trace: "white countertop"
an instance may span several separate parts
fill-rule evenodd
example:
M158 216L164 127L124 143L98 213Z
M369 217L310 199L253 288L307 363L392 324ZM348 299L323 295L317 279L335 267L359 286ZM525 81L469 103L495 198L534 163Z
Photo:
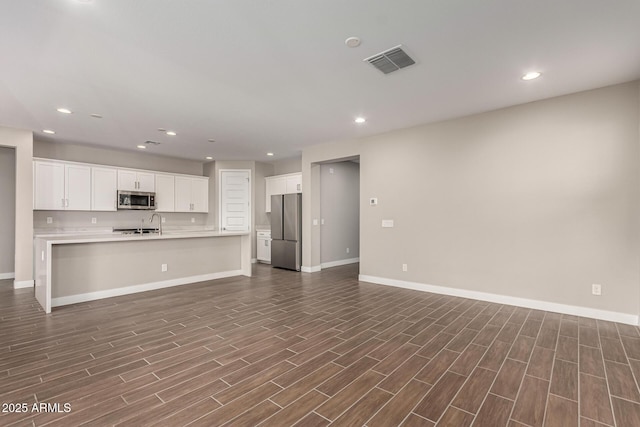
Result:
M161 235L153 233L149 234L123 234L119 232L74 232L55 233L43 234L37 234L33 237L37 239L41 239L53 244L93 243L102 242L127 241L160 240L194 238L241 236L251 234L248 232L225 232L201 230L197 231L174 230L165 232Z

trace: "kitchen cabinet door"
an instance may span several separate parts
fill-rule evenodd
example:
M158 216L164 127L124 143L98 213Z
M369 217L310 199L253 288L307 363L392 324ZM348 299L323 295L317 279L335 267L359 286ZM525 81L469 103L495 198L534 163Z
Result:
M295 193L302 193L302 176L303 175L299 174L292 175L286 176L286 194Z
M175 212L175 178L173 175L155 174L156 202L157 211L162 212Z
M175 176L175 212L191 212L191 178L179 176Z
M66 210L87 211L91 210L91 168L88 166L67 164L65 167L65 186Z
M92 176L91 185L92 189L91 194L91 210L96 211L117 211L117 170L115 169L92 167Z
M136 171L128 170L118 170L117 175L117 189L124 191L138 191L137 186L137 175Z
M155 192L155 174L151 173L138 171L137 174L138 187L138 191L149 192Z
M208 184L208 179L191 178L191 195L192 211L195 212L208 213L208 195L209 191Z
M65 199L65 183L64 185L65 175L64 164L60 163L36 161L34 164L34 209L39 210L64 210L66 204Z
M287 190L287 182L285 176L274 176L270 177L265 177L266 182L265 189L266 189L265 200L265 212L271 212L271 196L278 194L286 194Z

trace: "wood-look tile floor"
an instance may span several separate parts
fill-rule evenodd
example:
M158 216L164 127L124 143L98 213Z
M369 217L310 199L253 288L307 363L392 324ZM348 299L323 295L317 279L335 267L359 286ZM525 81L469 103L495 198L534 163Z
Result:
M10 280L0 284L0 401L6 411L10 404L28 404L28 413L0 413L0 425L54 425L266 426L468 426L640 426L640 333L636 327L527 309L357 282L357 265L338 267L311 275L274 269L259 265L253 278L232 278L58 308L45 316L29 290L12 290ZM71 404L71 412L30 412L33 402Z

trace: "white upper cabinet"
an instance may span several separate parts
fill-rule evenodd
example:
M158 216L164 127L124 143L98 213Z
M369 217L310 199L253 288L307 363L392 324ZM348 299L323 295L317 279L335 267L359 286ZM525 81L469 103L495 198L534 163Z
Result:
M175 212L197 212L204 213L208 212L208 178L187 177L183 176L175 176Z
M132 170L118 169L118 190L130 191L155 192L155 174L150 172Z
M91 210L91 167L77 164L68 164L55 162L35 161L34 166L34 209L39 210Z
M265 178L266 183L265 187L266 191L265 208L265 212L271 212L271 195L283 194L300 193L302 192L302 173L294 173L292 174L280 175L268 177Z
M162 212L175 212L175 179L174 175L162 174L155 174L156 204L156 210Z
M108 168L92 167L91 194L91 210L96 211L117 211L117 170Z

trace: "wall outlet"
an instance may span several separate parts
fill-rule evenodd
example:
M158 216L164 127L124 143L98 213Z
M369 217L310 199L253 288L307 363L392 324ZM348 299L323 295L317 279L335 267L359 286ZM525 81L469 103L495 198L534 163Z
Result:
M600 296L602 294L601 291L601 285L599 284L592 284L592 295Z
M168 270L168 265L166 264L161 264L161 272L167 272Z
M324 225L325 224L325 220L323 219L321 219L321 225Z
M329 172L330 174L334 174L334 169L333 168L329 168Z
M378 203L378 199L376 198L370 198L369 201L370 206L376 206Z
M318 225L318 219L313 219L313 225L316 226Z
M407 272L408 270L408 265L406 264L402 264L402 270L403 272Z
M52 224L53 222L53 218L51 217L47 217L46 219L46 223L48 224Z
M164 217L162 217L161 222L164 223L166 222L166 218Z
M393 228L394 226L394 220L382 220L381 226L384 228Z
M350 253L350 248L346 248L346 253Z
M97 224L97 218L93 217L91 219L91 223L93 224Z
M191 223L195 223L195 218L192 217L191 219Z

